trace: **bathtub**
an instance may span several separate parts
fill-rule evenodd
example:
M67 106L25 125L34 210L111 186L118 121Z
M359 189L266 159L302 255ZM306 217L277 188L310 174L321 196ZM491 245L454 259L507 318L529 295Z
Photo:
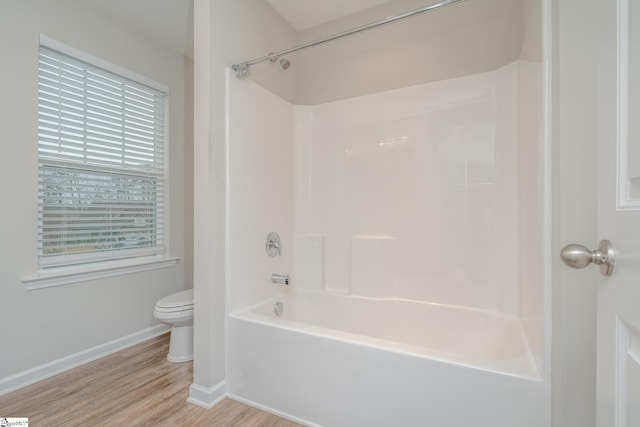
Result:
M367 298L312 291L286 289L279 296L246 309L231 313L228 320L229 327L227 389L231 397L307 425L338 426L412 426L543 427L549 415L545 413L545 387L518 320L498 313L407 300ZM281 310L279 316L274 309L277 302Z

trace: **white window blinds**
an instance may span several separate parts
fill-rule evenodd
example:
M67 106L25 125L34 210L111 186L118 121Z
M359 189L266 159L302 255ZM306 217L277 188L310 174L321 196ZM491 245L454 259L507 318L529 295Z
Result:
M41 45L39 60L39 233L39 266L49 267L159 254L164 252L164 173L165 93L45 47Z

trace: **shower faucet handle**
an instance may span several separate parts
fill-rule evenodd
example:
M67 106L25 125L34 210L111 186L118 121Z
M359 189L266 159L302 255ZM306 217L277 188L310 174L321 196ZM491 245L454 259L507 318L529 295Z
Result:
M267 237L265 244L265 248L268 255L272 257L278 256L282 256L282 247L281 240L277 232L270 232Z

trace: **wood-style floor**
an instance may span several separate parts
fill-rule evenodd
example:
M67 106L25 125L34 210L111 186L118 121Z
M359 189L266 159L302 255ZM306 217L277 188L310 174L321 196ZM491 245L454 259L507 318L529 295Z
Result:
M300 425L229 399L223 401L209 410L187 403L188 389L192 381L192 362L171 363L166 360L169 334L156 338L0 397L0 417L29 417L29 426L189 426L233 426L288 427Z

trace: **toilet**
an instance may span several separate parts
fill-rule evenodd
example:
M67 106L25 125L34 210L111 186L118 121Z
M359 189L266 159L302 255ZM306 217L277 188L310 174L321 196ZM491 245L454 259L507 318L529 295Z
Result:
M193 308L194 304L193 289L189 289L169 295L159 300L156 304L154 310L154 316L158 321L171 326L169 352L166 359L171 362L183 362L193 360Z

